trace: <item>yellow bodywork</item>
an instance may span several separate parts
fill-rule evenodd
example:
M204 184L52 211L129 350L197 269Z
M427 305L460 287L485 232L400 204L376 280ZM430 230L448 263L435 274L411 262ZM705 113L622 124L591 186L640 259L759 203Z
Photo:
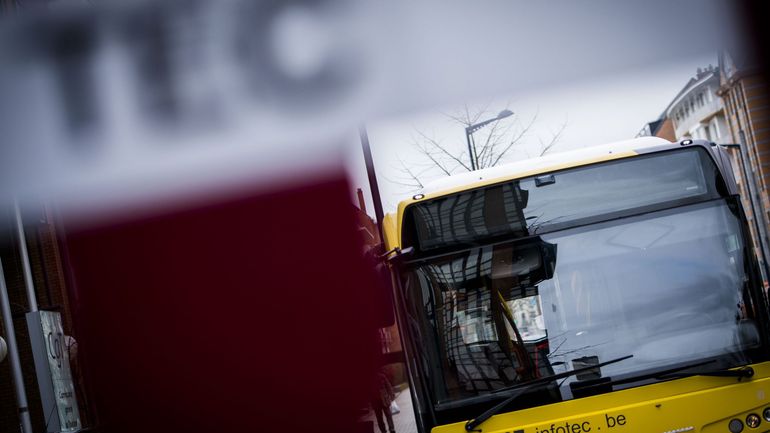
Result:
M389 250L400 244L399 237L397 234L397 228L396 217L394 213L389 213L384 216L382 226L384 238L384 243L386 246L386 250Z
M770 431L770 422L763 420L757 429L745 425L746 417L752 413L762 416L763 409L770 407L770 362L753 365L755 376L741 381L735 378L696 376L632 388L601 395L586 397L548 405L496 415L476 428L484 433L582 433L631 432L635 433L716 432L729 433L728 424L732 419L739 419L744 425L743 433L756 433ZM432 433L467 433L464 427L465 422L435 427Z

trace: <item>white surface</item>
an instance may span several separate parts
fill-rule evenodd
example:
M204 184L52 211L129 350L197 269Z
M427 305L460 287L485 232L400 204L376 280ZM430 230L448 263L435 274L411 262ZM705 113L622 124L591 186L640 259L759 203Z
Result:
M499 166L451 176L438 180L426 185L420 192L426 194L437 192L469 184L473 182L510 176L523 172L551 167L567 163L593 159L601 156L670 144L667 140L656 137L642 137L628 140L600 145L519 161Z

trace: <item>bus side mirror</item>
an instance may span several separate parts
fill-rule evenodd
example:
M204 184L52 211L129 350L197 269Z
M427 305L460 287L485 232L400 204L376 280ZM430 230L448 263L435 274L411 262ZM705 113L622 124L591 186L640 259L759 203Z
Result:
M541 240L540 245L541 257L543 269L543 274L544 280L551 279L553 276L555 271L557 251L557 245L549 243Z
M533 286L544 280L551 279L554 273L556 264L556 245L544 241L539 237L516 241L511 246L505 246L495 249L504 255L492 265L492 278L516 277L518 282L526 285Z

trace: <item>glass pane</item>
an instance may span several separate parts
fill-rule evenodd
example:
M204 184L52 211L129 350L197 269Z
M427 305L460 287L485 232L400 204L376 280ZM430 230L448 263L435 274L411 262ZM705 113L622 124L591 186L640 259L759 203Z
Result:
M538 271L548 264L530 262L519 241L484 246L411 263L404 285L414 309L412 313L424 359L432 359L425 373L433 376L435 401L444 403L487 394L499 388L583 366L586 359L602 362L632 354L633 358L601 368L601 376L615 378L689 361L718 357L732 366L746 362L748 349L759 345L756 311L749 295L744 260L746 251L738 220L727 201L721 199L542 235L542 245L550 245L556 253L555 271L548 276ZM581 379L570 376L553 397L555 401L571 398L570 383Z
M545 324L552 337L551 344L560 348L551 352L549 361L564 362L555 370L566 370L571 360L584 356L598 356L600 361L633 354L634 358L604 368L604 375L616 375L684 361L727 355L740 357L740 351L758 342L750 336L757 334L753 319L755 312L746 309L751 302L745 287L744 247L740 238L738 221L727 206L708 204L660 214L653 218L640 218L635 221L596 227L578 232L569 231L543 236L558 247L558 263L554 277L539 286L545 309Z
M557 225L562 228L571 222L624 212L648 206L680 204L719 197L717 170L710 158L702 148L688 148L680 150L620 160L523 179L434 199L409 206L404 221L404 246L414 246L419 252L455 245L470 244L499 236L519 237L545 232Z

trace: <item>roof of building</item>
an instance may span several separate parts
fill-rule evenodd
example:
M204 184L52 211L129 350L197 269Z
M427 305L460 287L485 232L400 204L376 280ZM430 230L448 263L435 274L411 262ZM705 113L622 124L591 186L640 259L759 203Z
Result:
M664 123L665 119L670 117L669 112L672 107L685 95L691 90L696 87L696 84L709 79L712 74L720 78L720 67L716 66L710 65L704 69L698 68L695 76L690 78L687 82L666 107L656 120L646 123L645 127L649 124L650 134L655 136ZM722 58L720 54L719 63L721 66Z
M691 77L682 89L677 94L668 105L662 114L670 117L669 111L686 95L692 90L704 82L715 76L719 79L719 68L711 65L704 69L698 68L695 77Z
M656 134L662 125L666 117L662 115L662 117L654 121L648 123L650 127L650 132L652 136L656 135Z

